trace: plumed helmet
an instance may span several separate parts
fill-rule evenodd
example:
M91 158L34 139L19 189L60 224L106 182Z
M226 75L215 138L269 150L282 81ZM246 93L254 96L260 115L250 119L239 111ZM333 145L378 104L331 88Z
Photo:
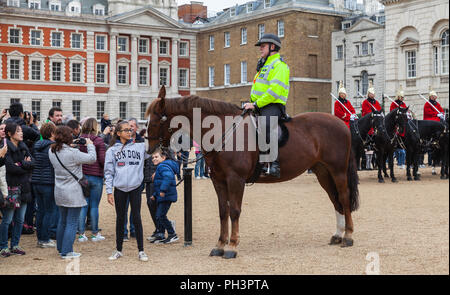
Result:
M367 94L371 94L375 95L375 89L373 87L372 82L369 82L369 86Z
M431 97L433 96L437 97L437 93L433 90L432 89L431 85L429 88L429 97Z
M270 43L275 45L281 48L281 41L279 37L273 34L264 34L258 41L255 45L255 46L259 46L262 44L266 43Z
M397 92L397 98L402 97L404 97L404 92L401 85L400 86Z
M342 93L347 95L346 89L344 88L343 83L344 82L340 81L338 93L340 93L338 94Z

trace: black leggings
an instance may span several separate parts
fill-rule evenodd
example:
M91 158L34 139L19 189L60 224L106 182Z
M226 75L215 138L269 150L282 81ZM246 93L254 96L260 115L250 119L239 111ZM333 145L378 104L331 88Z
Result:
M136 238L139 252L144 250L143 243L143 230L140 212L141 206L141 195L142 189L140 185L138 188L132 191L128 192L124 192L116 188L114 190L114 198L116 213L116 245L117 251L122 251L123 240L124 236L124 228L125 218L127 214L126 210L126 203L129 198L131 208L132 222L135 226Z

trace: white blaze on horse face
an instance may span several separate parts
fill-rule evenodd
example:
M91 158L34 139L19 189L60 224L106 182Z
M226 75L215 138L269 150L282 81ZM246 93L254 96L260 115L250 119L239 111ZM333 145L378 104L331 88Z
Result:
M336 231L335 236L337 236L342 237L345 231L345 216L336 211L335 210L336 218Z

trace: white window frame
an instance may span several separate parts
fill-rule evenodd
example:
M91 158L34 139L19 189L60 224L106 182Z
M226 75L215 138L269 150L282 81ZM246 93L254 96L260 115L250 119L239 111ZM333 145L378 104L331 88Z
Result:
M43 31L41 30L35 29L31 29L29 34L30 36L30 46L42 46L43 42L42 43L43 39ZM39 38L37 39L32 37L32 33L34 32L39 32ZM37 44L31 44L33 43L32 41L35 40L39 40L39 43Z
M95 83L98 84L108 84L108 64L106 63L96 63L95 66ZM103 82L98 81L98 66L104 66L104 73Z
M61 11L61 2L59 1L52 0L48 2L50 3L49 4L48 7L50 11ZM53 10L51 9L52 7L53 6L57 7L57 10Z
M49 57L49 70L50 74L49 79L51 82L58 82L63 83L66 81L65 68L65 63L66 57L63 56L59 54L55 54ZM61 80L54 80L53 77L53 62L57 62L61 63L61 72L60 74Z
M264 9L272 7L271 6L271 0L264 0Z
M119 101L119 116L120 118L126 120L124 119L128 118L128 102L124 101ZM125 110L123 113L122 109L122 106L125 106Z
M69 2L67 6L66 7L66 14L70 16L76 16L81 14L81 4L78 0L74 0L74 1Z
M406 51L405 52L405 59L406 71L406 75L407 79L415 79L417 76L417 50L408 50ZM412 60L412 58L414 58L414 63L411 63L411 67L413 64L415 68L410 70L410 60ZM410 53L414 53L414 57L413 57L408 56L409 54ZM414 72L414 76L413 76L409 74L413 72Z
M14 26L15 27L9 27L8 30L8 44L11 44L22 45L23 41L22 28ZM11 43L11 30L17 30L19 31L18 42L19 43Z
M170 45L169 40L161 40L163 39L159 40L159 55L162 56L170 56ZM165 49L166 47L166 52L164 53L161 51L163 47L162 44L164 43L166 44Z
M434 75L438 75L440 74L439 67L440 62L439 53L439 47L437 46L433 46L433 69Z
M7 6L14 7L20 7L20 0L8 0L7 2Z
M189 69L187 68L179 68L179 76L178 74L179 79L178 84L179 88L189 88ZM184 81L182 79L182 77L181 72L184 71L186 72L186 75ZM184 82L185 85L182 85L184 83L181 83Z
M97 120L101 120L105 112L106 106L106 101L97 101L96 104L96 118Z
M360 46L361 45L357 44L355 46L355 56L360 56Z
M72 32L70 36L70 44L72 45L70 45L72 49L80 49L80 50L84 49L84 34L82 33L76 32ZM73 40L73 36L75 35L80 35L80 47L74 47Z
M150 73L151 75L150 67L151 63L147 60L140 60L138 66L138 85L141 86L150 86ZM141 73L140 69L142 68L146 68L146 79L144 84L141 83Z
M7 55L7 80L16 81L23 81L24 79L24 57L25 55L17 51L14 51L10 53L5 54ZM11 60L19 60L19 79L11 79L10 76L10 66Z
M37 114L37 118L35 119L39 120L41 116L42 102L40 99L32 99L31 106L31 110ZM38 106L38 108L36 108L36 107L36 102Z
M93 5L93 6L92 10L93 9L92 13L97 16L104 16L105 14L105 6L101 4L98 3L98 4ZM98 14L97 15L97 11L102 12Z
M171 78L170 80L171 75L170 68L170 64L166 63L162 62L164 63L160 63L158 71L158 84L160 87L164 84L161 84L161 71L162 69L166 69L167 71L167 76L166 80L167 80L165 85L166 87L170 87Z
M41 0L28 0L28 8L32 9L41 9ZM37 4L37 8L36 7Z
M215 39L214 35L209 35L209 51L214 51L215 47Z
M8 80L23 80L22 67L23 69L22 63L23 65L23 61L17 58L11 58L9 59L8 60L8 70L7 68L8 76ZM18 62L18 66L19 66L17 70L17 78L15 78L16 76L15 74L13 79L11 76L11 64L13 60L15 64L17 60ZM16 72L16 69L15 70Z
M236 16L236 7L232 7L231 9L230 7L230 17L232 17Z
M361 43L361 54L362 56L366 56L369 55L369 43L366 41L362 42Z
M449 35L449 30L448 28L442 32L440 36L440 42L439 40L440 46L440 61L441 59L440 66L441 74L444 75L448 75L449 73L449 45L447 40L447 44L443 44L443 39L444 34L447 34L447 39Z
M215 81L215 68L213 67L208 67L208 83L209 87L214 87Z
M351 27L351 22L342 22L342 30L345 30Z
M62 100L52 100L52 107L57 107L61 108L62 104Z
M28 71L29 75L28 79L31 81L45 81L45 56L39 53L34 53L29 56L29 67ZM32 65L33 61L39 61L40 63L40 79L33 79L32 76Z
M241 61L241 83L244 84L248 82L248 63L245 61Z
M60 48L64 47L64 36L63 32L59 31L51 31L50 34L50 43L51 47L58 48ZM60 46L54 46L53 43L54 39L53 41L53 34L56 33L60 34Z
M120 36L118 37L117 38L117 52L124 53L129 53L129 38L125 36ZM121 43L120 40L125 40L125 45L124 43L125 49L126 50L121 50L121 46L124 45L119 43Z
M148 106L148 102L141 102L140 105L140 118L141 120L145 120L148 118L145 118L146 111Z
M374 55L374 42L369 42L369 55Z
M95 34L95 50L98 51L107 51L108 49L108 36L105 34ZM103 47L104 47L103 49L99 49L98 46L99 43L97 37L102 37L104 38Z
M117 85L120 86L125 86L129 85L130 73L130 62L128 59L122 58L117 62L117 67L116 71L117 75ZM120 67L122 67L125 66L126 68L126 73L125 77L126 79L125 83L120 83L119 72Z
M265 24L258 24L258 40L262 38L261 37L265 34Z
M230 32L224 32L224 48L229 48L231 45L231 37Z
M189 57L189 42L187 41L180 41L179 50L179 56L182 57ZM181 49L182 48L181 44L185 44L186 45L185 52L183 55Z
M69 76L70 74L70 80L72 83L81 84L85 83L85 61L86 59L78 55L77 55L70 58L70 65L69 72L70 70ZM73 64L75 64L77 63L81 64L80 71L80 81L73 81Z
M241 44L239 45L246 45L248 41L247 30L247 28L241 28Z
M246 8L247 13L249 13L253 11L253 3L247 3Z
M343 45L337 45L336 48L336 60L342 60L343 58Z
M81 118L82 101L80 100L72 100L72 113L75 119L80 120ZM78 107L77 105L78 110L76 112L75 109L75 103L78 103ZM79 116L77 116L77 113L79 113Z
M29 80L34 81L42 81L44 77L43 78L44 74L42 70L43 66L43 61L38 59L30 59L29 62ZM39 65L37 68L33 69L33 64L35 64L38 63ZM35 71L38 76L38 78L34 78L34 75Z
M231 71L230 64L224 64L224 85L227 86L231 85Z
M284 20L278 20L277 23L277 27L278 37L282 38L285 37L285 31Z
M148 55L149 53L149 49L150 39L148 38L139 38L138 41L138 54L144 55ZM141 51L141 41L145 41L146 43L145 47L145 51Z

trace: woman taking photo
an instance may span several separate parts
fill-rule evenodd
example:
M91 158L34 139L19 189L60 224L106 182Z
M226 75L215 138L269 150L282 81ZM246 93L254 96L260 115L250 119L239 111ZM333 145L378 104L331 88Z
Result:
M8 150L5 158L6 174L6 180L8 187L8 197L14 196L14 201L10 205L3 208L3 218L0 227L0 257L7 257L12 254L19 255L26 255L25 251L19 247L19 243L21 235L24 218L27 206L27 202L31 202L31 192L30 177L33 167L33 161L30 153L26 145L23 141L23 135L22 128L15 123L7 123L5 128L7 147ZM8 249L8 228L11 222L14 222L11 240L11 247Z
M81 186L73 176L74 175L79 179L83 178L82 167L83 164L90 164L96 162L96 154L95 147L90 139L86 139L86 144L88 153L84 153L70 146L73 140L72 135L72 131L69 127L61 126L56 129L54 138L55 142L52 146L49 152L49 158L54 168L55 178L55 188L54 192L56 205L59 207L60 215L57 231L57 248L62 258L75 258L82 255L73 251L73 245L76 235L81 208L87 205Z
M145 158L149 157L146 153L145 143L135 143L132 138L132 129L127 121L122 121L117 125L109 148L106 153L105 166L105 182L108 201L111 205L115 205L116 213L116 250L108 259L115 260L123 256L122 251L122 247L124 235L124 224L127 213L126 209L127 201L129 201L131 208L132 221L135 227L138 250L138 258L142 261L148 261L148 258L144 251L143 244L143 231L140 212L141 204L141 186L144 178L143 171Z
M88 118L83 124L81 132L81 137L90 139L93 143L96 151L97 159L94 163L83 165L83 173L90 184L90 196L86 200L88 205L82 208L78 228L79 235L78 240L80 242L84 242L88 240L85 234L86 220L88 210L90 214L91 230L92 232L91 241L97 242L105 239L99 232L98 228L99 212L99 204L101 199L103 188L103 182L105 155L106 149L103 140L97 136L98 132L98 124L95 118ZM86 146L81 145L79 149L83 152L87 151Z

